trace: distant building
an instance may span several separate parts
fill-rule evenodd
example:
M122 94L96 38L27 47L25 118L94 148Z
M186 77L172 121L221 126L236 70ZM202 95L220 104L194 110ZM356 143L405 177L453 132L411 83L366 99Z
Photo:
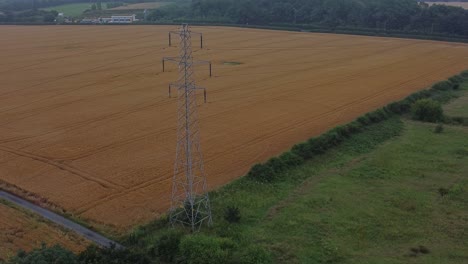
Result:
M110 23L112 19L113 18L107 18L109 17L105 18L101 18L99 19L100 21L100 23Z
M136 16L135 14L131 15L119 15L111 16L110 21L107 23L132 23L136 21L137 21Z
M83 24L95 24L99 23L99 20L96 18L85 18L81 20L80 23Z

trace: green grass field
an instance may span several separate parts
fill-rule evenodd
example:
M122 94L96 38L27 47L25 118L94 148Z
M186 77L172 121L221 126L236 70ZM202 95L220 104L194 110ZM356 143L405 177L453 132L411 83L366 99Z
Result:
M283 262L314 263L330 262L351 263L468 263L468 240L466 240L468 219L468 128L458 127L446 127L442 134L433 133L434 125L404 120L404 131L402 135L380 146L369 154L360 155L341 168L322 172L325 176L319 181L313 178L307 181L294 191L292 196L285 199L279 203L283 209L259 224L255 231L256 237L270 241L264 244L275 252L277 258ZM410 250L421 246L429 248L430 254L415 254ZM446 190L447 194L442 196L439 190ZM307 166L301 170L307 170Z
M60 13L64 13L65 16L70 17L76 17L82 15L82 13L86 10L91 8L92 3L87 2L85 3L79 3L67 4L49 7L43 9L48 11L55 10ZM105 7L105 3L103 3L102 6L103 10Z
M462 90L460 93L460 98L449 104L444 107L444 110L447 115L452 116L461 116L459 117L465 116L466 118L468 111L468 96L464 95L467 93L468 87L468 83L466 83L462 86Z
M259 183L246 178L242 178L211 194L212 208L214 217L214 227L203 231L207 235L227 239L235 244L233 259L240 260L245 252L267 251L271 258L268 262L248 261L243 263L389 263L468 263L468 173L468 127L444 125L443 133L434 133L435 124L412 121L406 116L398 116L370 126L363 132L355 135L339 146L297 168L287 171L280 180L272 183ZM468 83L464 84L462 91L453 92L459 97L445 106L448 115L467 117ZM156 226L150 226L136 231L140 245L154 245L167 231L155 221ZM230 224L222 217L227 206L238 206L242 217L240 223Z

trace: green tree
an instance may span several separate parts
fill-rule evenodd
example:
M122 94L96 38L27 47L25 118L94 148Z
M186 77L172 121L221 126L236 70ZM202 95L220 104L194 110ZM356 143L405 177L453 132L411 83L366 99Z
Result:
M444 117L443 112L442 106L437 102L431 99L420 99L413 104L412 109L413 119L422 121L427 122L437 122L442 121Z
M43 263L66 264L78 264L77 257L70 251L58 245L51 247L47 247L46 244L42 244L41 248L35 249L28 253L21 251L13 258L7 263L12 264L34 264Z

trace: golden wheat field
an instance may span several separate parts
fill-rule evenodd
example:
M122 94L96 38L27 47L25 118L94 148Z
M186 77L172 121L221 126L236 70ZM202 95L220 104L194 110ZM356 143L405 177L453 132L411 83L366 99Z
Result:
M177 55L177 47L167 48L167 32L178 28L167 26L0 26L0 75L0 181L33 194L92 224L110 227L121 231L159 216L169 208L176 139L176 99L167 97L167 85L178 78L176 65L167 66L169 72L162 73L161 57ZM208 103L199 102L201 138L209 189L213 189L244 175L252 165L287 150L293 145L395 100L468 68L468 44L401 39L216 27L197 27L192 30L204 33L205 50L193 49L195 58L213 61L213 77L209 78L206 66L196 67L197 83L208 89Z
M78 252L85 249L88 243L83 239L72 232L66 232L47 221L43 220L39 217L27 212L16 209L4 204L0 203L0 261L5 260L15 255L19 249L28 251L41 246L43 242L50 246L59 244L75 252Z

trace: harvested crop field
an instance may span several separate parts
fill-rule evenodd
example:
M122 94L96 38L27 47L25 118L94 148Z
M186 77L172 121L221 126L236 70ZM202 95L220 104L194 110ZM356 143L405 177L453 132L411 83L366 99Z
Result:
M88 243L84 240L73 233L64 231L58 228L51 223L40 218L31 213L17 209L5 204L0 203L0 260L6 260L16 254L19 249L28 251L41 246L42 241L43 242L50 246L58 244L76 252L84 250Z
M169 205L176 135L176 99L167 97L167 84L177 79L176 65L168 66L169 72L161 73L161 57L177 55L177 47L167 48L167 32L176 28L168 26L2 26L0 30L2 45L0 52L0 180L37 195L95 225L104 225L123 230L156 217L167 210ZM209 78L206 66L196 67L198 84L208 88L208 104L200 104L201 141L210 190L245 174L253 164L289 149L292 145L397 99L468 68L468 44L385 38L215 27L194 28L204 33L205 49L193 52L197 59L213 60L213 77Z

